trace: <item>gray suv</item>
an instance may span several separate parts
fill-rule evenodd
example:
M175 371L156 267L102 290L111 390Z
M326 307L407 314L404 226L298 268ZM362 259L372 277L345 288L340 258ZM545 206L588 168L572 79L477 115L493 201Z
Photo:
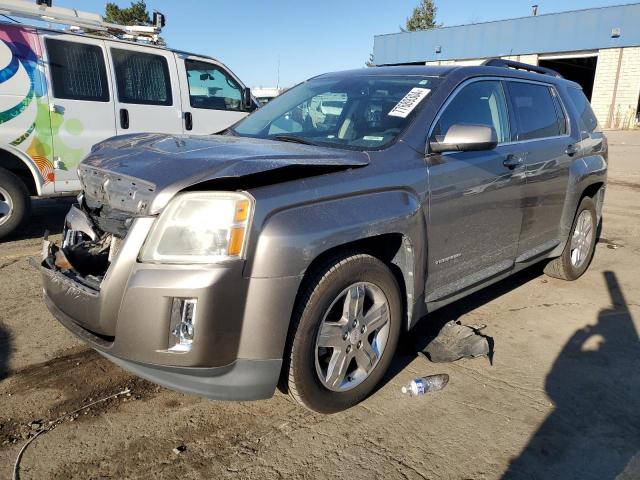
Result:
M353 406L372 391L390 365L399 337L432 311L538 262L546 262L546 274L571 281L583 275L593 255L602 208L607 168L607 143L579 86L546 69L494 59L479 67L385 67L321 75L296 86L223 133L209 136L142 134L116 137L96 145L79 169L83 191L66 218L62 244L46 241L41 268L47 307L62 324L104 356L131 372L173 389L217 399L253 400L272 396L277 385L305 407L328 414Z

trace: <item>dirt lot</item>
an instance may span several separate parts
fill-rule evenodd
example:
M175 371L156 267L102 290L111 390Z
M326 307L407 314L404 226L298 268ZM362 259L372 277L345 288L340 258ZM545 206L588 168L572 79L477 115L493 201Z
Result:
M640 479L640 164L640 133L611 132L610 186L607 190L604 227L592 266L585 276L573 283L546 278L537 266L439 312L406 337L385 384L369 399L350 411L330 416L315 415L300 408L280 393L268 401L244 403L214 402L175 393L135 378L88 350L53 320L41 301L39 275L27 262L28 257L39 253L41 232L46 228L57 234L70 200L58 199L39 202L30 228L15 241L0 244L0 478L10 478L14 460L23 442L35 431L30 422L50 420L90 402L130 387L132 394L94 406L36 439L25 452L20 471L22 479L45 478L337 478L570 479ZM446 365L431 364L414 353L413 338L458 316L466 324L485 324L496 345L493 366L483 358ZM418 398L403 398L399 388L414 376L445 372L452 378L444 391ZM187 447L183 454L172 453L179 444Z

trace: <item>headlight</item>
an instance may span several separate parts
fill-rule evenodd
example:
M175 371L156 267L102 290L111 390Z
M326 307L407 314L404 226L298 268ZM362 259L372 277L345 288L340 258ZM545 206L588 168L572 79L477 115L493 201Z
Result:
M190 192L177 195L159 216L142 249L140 260L144 262L171 263L177 264L212 263L230 259L244 257L246 238L253 207L252 200L249 196L240 193L226 192Z

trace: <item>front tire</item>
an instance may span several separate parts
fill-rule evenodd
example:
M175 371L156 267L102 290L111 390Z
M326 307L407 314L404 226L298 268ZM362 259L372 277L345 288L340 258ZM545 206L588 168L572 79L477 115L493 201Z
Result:
M577 279L585 273L592 259L595 249L597 233L597 217L594 201L589 197L584 197L581 202L576 213L567 243L560 257L554 259L545 266L544 273L552 277L572 281Z
M31 203L28 191L26 187L22 181L10 171L0 168L0 240L9 235L22 226L29 216L31 208Z
M368 396L381 379L389 367L397 345L402 319L402 304L399 286L393 274L385 264L376 258L366 254L351 254L336 258L320 268L301 294L293 317L285 355L285 365L283 373L289 393L293 399L310 410L323 413L334 413L355 405Z

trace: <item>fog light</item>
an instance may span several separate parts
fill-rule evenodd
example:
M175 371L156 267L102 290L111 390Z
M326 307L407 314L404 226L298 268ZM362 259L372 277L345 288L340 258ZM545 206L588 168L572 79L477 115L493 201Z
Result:
M197 299L191 299L173 298L170 328L169 351L176 352L187 352L191 350L192 343L194 338L196 314Z

